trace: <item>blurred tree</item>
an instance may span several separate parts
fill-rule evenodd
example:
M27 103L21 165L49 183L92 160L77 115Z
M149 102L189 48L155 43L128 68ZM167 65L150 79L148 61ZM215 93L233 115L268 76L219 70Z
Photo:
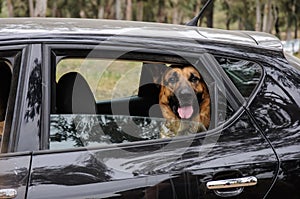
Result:
M116 0L115 3L116 16L114 17L118 20L121 20L122 18L122 1L118 0Z
M126 3L126 15L125 19L128 20L132 20L132 0L127 0Z
M9 17L13 17L14 16L13 5L11 0L7 0L8 15Z
M262 15L261 8L261 0L256 0L256 19L255 30L257 31L261 31L262 22L261 19Z
M262 31L265 32L271 33L273 27L273 23L274 19L273 12L272 13L273 9L272 0L267 0L267 1L264 5L264 11L263 24Z
M206 20L206 25L207 27L211 27L212 29L213 25L213 14L214 6L214 2L212 2L206 9L204 15L203 15ZM200 8L196 14L198 14L202 8L206 3L209 0L201 0L201 6ZM202 25L203 21L203 19L201 19L200 22L200 26Z
M143 0L137 0L137 1L136 5L137 3L136 16L136 20L139 21L143 21L143 17L144 11L143 13L144 8L144 4Z
M281 0L278 2L279 6L278 6L281 10L281 14L282 14L284 19L284 23L280 24L284 27L286 36L286 40L288 40L292 39L292 32L294 27L294 38L297 38L298 36L297 32L298 32L299 23L300 11L300 0Z
M215 2L211 3L207 9L207 12L205 16L207 20L207 27L208 27L212 28L213 26L213 13L214 7L214 3Z
M31 1L29 8L30 12L30 16L39 17L46 17L47 5L47 0L35 0L35 6L33 6L34 4L33 5L33 0L29 0L30 3Z

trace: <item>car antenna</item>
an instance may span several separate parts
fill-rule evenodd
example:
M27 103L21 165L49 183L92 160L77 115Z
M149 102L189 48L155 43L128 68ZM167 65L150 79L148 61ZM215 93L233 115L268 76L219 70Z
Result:
M212 1L213 3L213 0L207 0L207 1L200 11L199 14L186 24L188 26L198 26L198 22L199 20L202 16L207 7L211 4Z

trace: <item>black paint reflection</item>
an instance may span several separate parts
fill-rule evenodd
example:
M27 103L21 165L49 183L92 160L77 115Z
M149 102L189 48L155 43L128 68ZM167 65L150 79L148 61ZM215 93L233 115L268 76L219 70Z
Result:
M40 112L41 105L42 99L42 86L41 67L41 63L38 62L38 59L35 59L34 62L34 67L32 71L31 72L29 79L29 83L28 90L26 98L27 100L27 109L25 114L25 118L27 122L29 119L33 120L35 116L39 114Z
M26 186L27 182L28 174L28 169L26 168L21 168L17 169L9 168L6 172L6 174L2 173L0 175L0 186L5 186L10 185L8 186L15 187Z
M104 164L94 157L91 155L86 157L84 160L80 161L80 164L76 164L76 162L70 163L65 166L59 165L61 166L46 166L34 168L31 176L32 180L31 181L31 185L44 184L54 184L52 183L63 185L70 185L87 184L92 183L109 181L111 177L111 171Z
M165 120L161 119L152 119L141 117L116 116L104 115L51 115L51 121L50 140L53 147L55 148L54 144L62 143L61 147L81 147L90 146L93 144L101 144L120 143L137 141L153 139L157 139L159 136L160 129Z
M266 72L267 74L263 85L261 89L250 107L250 110L261 128L267 137L271 142L281 162L279 170L278 178L273 188L269 194L270 198L299 198L300 192L299 188L300 178L299 160L300 154L300 119L299 115L300 111L300 73L292 67L286 64L285 67L280 67L282 66L266 68Z
M280 146L281 147L290 147L293 145L299 149L298 151L300 151L299 145L300 141L300 120L299 113L300 109L298 105L300 103L299 99L300 95L297 91L300 84L296 85L291 84L293 80L288 80L281 75L277 72L272 71L271 74L274 76L268 76L266 79L266 83L263 87L261 91L257 96L252 105L250 109L257 121L273 144L278 150ZM289 152L288 151L284 151L279 152L284 154ZM284 82L280 82L283 80L284 78Z

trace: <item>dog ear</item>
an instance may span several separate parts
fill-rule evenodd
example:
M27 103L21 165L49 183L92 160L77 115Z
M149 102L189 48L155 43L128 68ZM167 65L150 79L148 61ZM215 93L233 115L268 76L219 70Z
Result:
M163 76L165 73L169 68L169 67L164 64L147 63L144 63L144 67L146 71L148 71L149 74L152 78L153 83L158 84L156 85L161 85Z

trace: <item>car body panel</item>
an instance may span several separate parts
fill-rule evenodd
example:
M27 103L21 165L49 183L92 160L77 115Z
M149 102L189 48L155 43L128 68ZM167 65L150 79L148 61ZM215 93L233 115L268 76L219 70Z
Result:
M300 81L296 79L300 76L300 72L288 64L286 61L283 60L274 66L266 67L266 79L255 99L250 107L250 110L264 133L270 141L276 152L280 160L280 169L277 182L271 192L269 197L279 197L298 198L300 194L298 187L300 177L299 168L300 146L300 129L299 127L300 119L299 115L300 95L299 89Z
M231 178L243 176L254 176L258 178L259 186L245 188L240 197L245 198L262 198L269 190L275 178L278 166L276 156L266 140L256 129L253 123L244 112L240 118L228 127L209 134L198 135L184 139L135 143L134 147L129 145L99 149L91 149L87 148L81 151L49 153L37 153L33 155L30 186L28 194L28 198L43 198L42 192L46 192L45 198L61 197L66 198L106 197L121 198L142 198L155 195L159 198L169 197L190 198L217 198L214 193L206 188L206 183L217 177L224 176Z
M31 154L32 153L17 153L19 154L14 154L10 156L8 155L0 155L0 192L4 191L6 189L11 189L15 190L17 194L16 199L21 199L26 198L27 191L27 187L30 174Z

